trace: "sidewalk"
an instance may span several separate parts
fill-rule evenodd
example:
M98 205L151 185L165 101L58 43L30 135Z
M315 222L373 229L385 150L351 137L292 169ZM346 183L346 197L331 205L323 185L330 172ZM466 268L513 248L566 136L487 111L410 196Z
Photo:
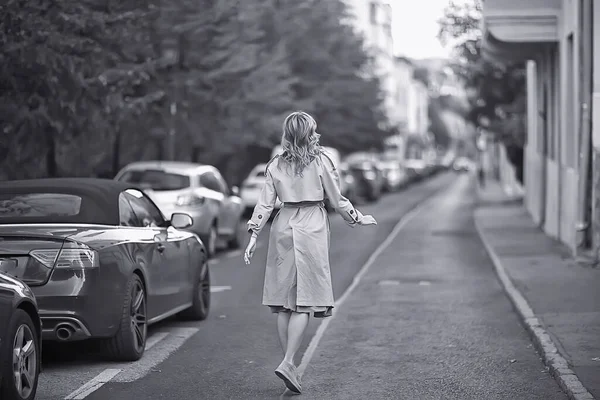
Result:
M358 275L358 282L348 296L338 297L333 317L324 321L313 339L321 337L315 348L312 341L307 354L315 349L303 375L303 397L319 400L348 399L396 400L497 400L563 400L568 398L545 368L497 278L493 267L475 228L473 216L474 199L472 178L462 174L449 189L421 206L420 211L403 220L373 257L371 265Z
M485 189L479 190L480 205L475 214L476 223L483 241L494 263L501 282L550 371L571 399L600 399L600 269L578 265L564 246L546 236L534 223L522 205L507 196L498 183L490 181Z

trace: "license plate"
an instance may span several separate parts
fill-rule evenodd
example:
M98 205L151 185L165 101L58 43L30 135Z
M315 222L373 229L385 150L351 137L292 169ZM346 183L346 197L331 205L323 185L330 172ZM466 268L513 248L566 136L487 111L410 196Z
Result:
M17 272L18 262L16 259L8 259L4 258L6 259L0 259L0 271L4 272L13 276L17 276Z

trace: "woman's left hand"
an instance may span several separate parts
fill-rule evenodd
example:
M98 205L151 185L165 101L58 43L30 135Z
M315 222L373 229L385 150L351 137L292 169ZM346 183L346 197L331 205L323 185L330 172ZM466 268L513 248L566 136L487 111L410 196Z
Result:
M251 236L251 237L245 251L244 256L244 260L247 266L248 265L249 265L256 248L256 238L255 236Z

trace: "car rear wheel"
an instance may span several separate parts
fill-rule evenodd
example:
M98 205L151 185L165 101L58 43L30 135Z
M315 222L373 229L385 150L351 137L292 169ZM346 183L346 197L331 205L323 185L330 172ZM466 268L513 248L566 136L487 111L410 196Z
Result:
M36 334L36 329L34 324L29 315L24 310L16 309L10 321L7 339L2 356L3 363L2 370L2 387L0 390L0 398L4 399L27 400L34 399L36 394L40 369L40 362L39 339Z
M193 302L191 307L181 312L179 317L192 320L204 320L209 316L211 295L210 292L210 273L208 263L205 261L199 271L193 293Z
M147 336L147 309L145 288L141 279L137 274L133 274L129 281L123 306L123 310L118 332L113 338L108 339L106 346L110 357L116 360L125 361L135 361L140 359L144 353Z
M218 235L217 228L214 223L209 229L208 233L201 237L207 251L208 257L213 257L216 253L217 247Z

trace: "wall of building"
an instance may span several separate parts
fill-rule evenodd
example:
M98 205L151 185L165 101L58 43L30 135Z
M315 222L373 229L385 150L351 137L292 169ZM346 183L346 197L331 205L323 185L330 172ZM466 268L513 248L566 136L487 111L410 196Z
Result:
M397 107L396 98L397 89L395 79L395 63L392 32L391 28L392 24L392 10L387 2L380 0L345 0L346 3L352 16L351 22L357 32L365 38L365 44L367 51L375 57L375 74L380 77L382 90L384 93L384 107L390 124L393 125L397 119L396 112Z
M592 211L592 218L593 240L592 247L598 257L600 254L600 5L596 5L592 10L593 18L593 28L592 32L593 44L593 86L591 110L592 118L592 197L591 201Z
M409 128L409 121L410 93L414 68L408 59L401 58L397 58L395 64L395 79L394 79L396 87L395 94L395 99L396 109L394 113L394 124L398 126L401 132L407 131Z
M585 179L585 172L590 172L588 165L583 163L580 152L581 140L584 130L581 113L586 90L591 90L584 82L591 72L583 68L583 54L581 47L584 36L583 14L580 10L586 0L564 0L559 22L559 42L544 45L538 55L527 64L528 98L528 139L525 152L526 166L525 173L526 205L534 220L541 225L547 234L562 241L575 252L581 243L577 233L580 220L580 210L592 194L580 190L580 180ZM600 127L600 120L594 125L597 132Z

